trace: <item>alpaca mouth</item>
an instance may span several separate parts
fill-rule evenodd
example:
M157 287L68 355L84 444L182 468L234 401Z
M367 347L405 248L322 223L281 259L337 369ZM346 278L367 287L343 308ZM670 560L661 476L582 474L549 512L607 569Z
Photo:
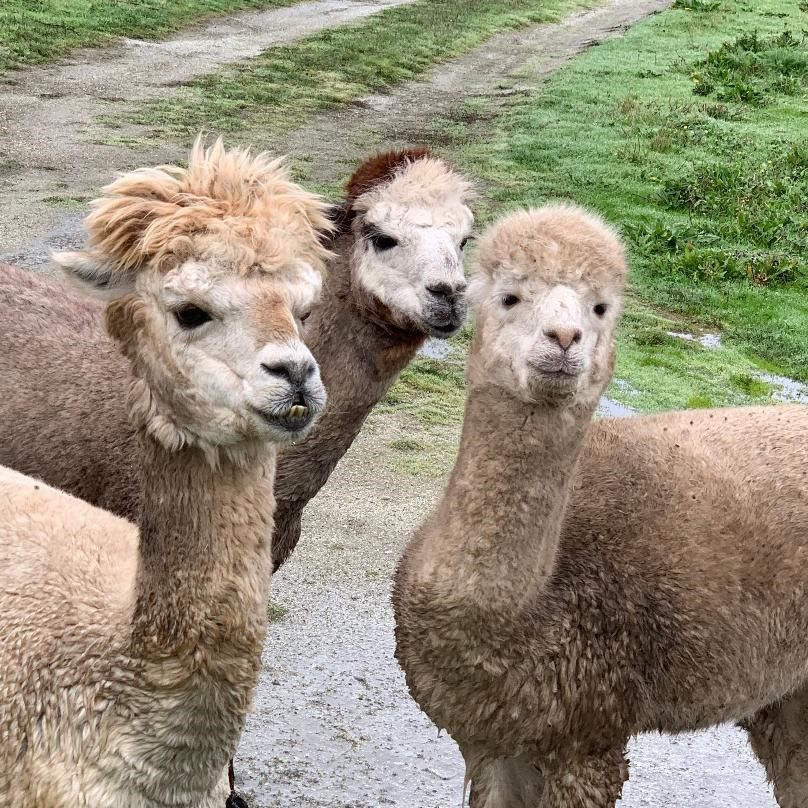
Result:
M319 411L306 403L294 403L285 410L274 409L269 411L255 408L256 412L272 427L292 434L300 433L307 429L314 421Z
M449 323L445 325L433 325L431 329L436 335L445 336L443 337L450 336L458 330L460 324L453 323Z
M580 376L580 372L574 369L562 367L560 368L552 368L534 367L538 383L558 387L567 387L574 386L577 382Z
M462 326L465 320L465 308L455 307L451 312L440 316L435 316L424 318L423 323L423 329L429 336L441 339L445 339L454 335Z

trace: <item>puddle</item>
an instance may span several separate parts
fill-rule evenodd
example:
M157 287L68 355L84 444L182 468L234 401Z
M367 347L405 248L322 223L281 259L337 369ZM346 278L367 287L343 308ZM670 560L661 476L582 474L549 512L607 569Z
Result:
M635 396L640 394L640 390L636 388L629 382L626 380L617 378L613 380L613 384L621 391L631 396Z
M637 410L607 397L603 395L596 412L596 417L623 418L633 416L637 414Z
M705 348L711 350L720 348L722 344L721 335L714 333L705 333L700 335L696 335L684 332L679 332L667 331L667 335L688 341L693 341L697 342Z
M439 360L443 360L448 358L452 351L452 345L446 340L442 340L434 338L428 338L419 351L418 355L432 359Z
M772 398L781 403L797 403L808 404L808 385L802 383L790 378L764 372L756 372L754 376L773 386Z

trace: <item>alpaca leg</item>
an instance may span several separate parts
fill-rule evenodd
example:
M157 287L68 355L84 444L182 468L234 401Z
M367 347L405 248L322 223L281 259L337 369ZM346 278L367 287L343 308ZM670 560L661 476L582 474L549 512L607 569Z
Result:
M765 767L768 779L772 783L776 799L780 808L804 808L808 803L808 688L804 688L788 697L778 704L766 707L752 718L742 723L749 735L753 750Z
M529 756L523 755L518 757L501 758L485 763L474 776L469 803L470 808L536 808L540 802L543 783L541 775Z
M537 807L544 808L612 808L621 795L623 785L628 778L628 762L623 748L615 748L602 755L588 757L578 761L560 760L550 769L544 772L545 784L543 795Z

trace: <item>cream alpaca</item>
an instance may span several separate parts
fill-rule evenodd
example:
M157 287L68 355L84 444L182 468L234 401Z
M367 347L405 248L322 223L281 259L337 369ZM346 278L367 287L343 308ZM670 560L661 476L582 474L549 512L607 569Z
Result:
M600 223L572 208L553 208L518 214L495 225L482 241L474 285L479 327L469 362L469 394L460 453L442 502L412 539L396 575L393 598L396 615L397 654L414 697L435 723L457 739L472 779L474 808L606 808L615 804L628 773L625 748L630 735L645 731L684 731L734 719L747 728L784 808L796 808L808 802L808 719L805 574L808 515L805 481L808 407L784 407L673 414L622 422L588 423L614 361L612 334L625 272L620 244Z
M91 250L60 257L68 273L105 289L111 299L106 312L107 328L130 362L129 409L140 443L142 489L138 531L133 525L10 470L0 472L0 553L6 560L0 571L0 788L5 805L221 808L227 795L225 766L239 738L258 675L270 573L275 445L304 435L325 400L316 364L300 338L297 317L313 305L326 252L320 242L327 225L322 202L290 182L278 163L218 144L206 150L197 142L187 168L163 167L132 172L112 183L87 220Z

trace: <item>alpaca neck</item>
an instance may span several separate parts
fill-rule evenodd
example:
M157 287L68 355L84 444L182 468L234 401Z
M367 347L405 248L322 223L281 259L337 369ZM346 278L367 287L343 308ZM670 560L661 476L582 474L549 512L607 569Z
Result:
M556 565L561 528L580 450L595 405L565 404L525 404L495 386L472 387L468 396L459 454L442 502L425 529L418 568L419 579L446 589L450 597L471 598L486 608L499 608L493 604L506 603L510 609L532 602L550 579Z
M201 645L221 649L223 643L232 653L259 656L265 628L265 606L271 570L270 555L273 501L274 450L268 448L240 466L223 455L215 470L200 449L188 448L171 453L141 431L143 497L139 521L140 535L136 604L133 622L133 642L138 653L144 657L193 654Z
M422 334L390 324L382 307L365 296L353 283L351 268L355 236L347 234L340 237L333 247L338 256L331 264L320 301L306 325L306 341L319 365L328 396L327 404L313 431L301 444L284 449L279 457L276 490L280 525L283 511L290 507L302 507L320 490L339 460L349 448L369 414L424 342Z

